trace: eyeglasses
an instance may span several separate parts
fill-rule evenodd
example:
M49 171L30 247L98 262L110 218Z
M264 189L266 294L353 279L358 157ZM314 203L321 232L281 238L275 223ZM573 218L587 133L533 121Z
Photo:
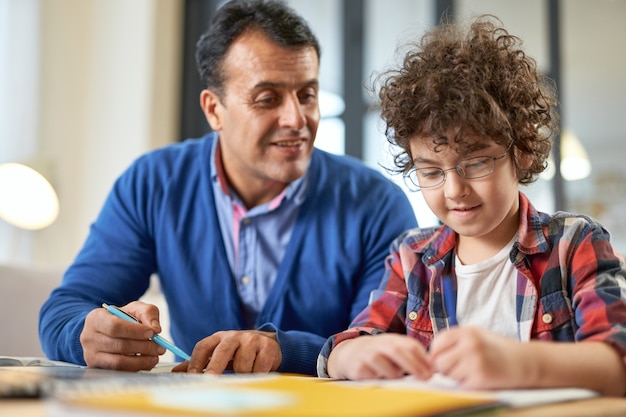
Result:
M504 153L498 157L480 156L467 159L460 162L454 167L445 170L440 168L434 167L416 168L409 172L405 177L411 182L413 190L418 191L421 189L436 187L444 183L446 179L446 172L452 170L456 171L458 175L465 179L476 179L485 177L491 174L495 171L496 161L505 157L509 152L513 142L511 142Z

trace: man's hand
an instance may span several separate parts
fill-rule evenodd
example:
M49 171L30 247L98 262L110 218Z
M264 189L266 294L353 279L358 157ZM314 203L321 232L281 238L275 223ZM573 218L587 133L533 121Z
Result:
M393 334L380 334L372 336L362 336L342 342L333 349L328 359L328 375L334 378L355 380L379 378L384 379L400 378L406 375L412 375L423 380L432 377L432 371L426 351L419 341L405 335Z
M277 371L282 361L282 352L275 333L252 330L232 330L217 332L199 341L194 348L190 360L182 363L173 368L173 372L205 373L210 374L221 374L226 370L231 370L237 373L260 373Z
M103 308L94 309L86 317L84 327L80 337L84 358L87 365L91 367L130 371L150 370L159 362L159 355L165 354L165 349L149 339L156 333L161 331L159 320L159 312L156 306L134 301L120 308L137 318L141 323L132 323L121 319L113 315Z

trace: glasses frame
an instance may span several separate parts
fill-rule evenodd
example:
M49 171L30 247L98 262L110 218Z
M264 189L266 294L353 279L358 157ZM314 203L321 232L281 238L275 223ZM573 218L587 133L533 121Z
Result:
M511 141L504 153L496 157L488 156L478 156L465 159L458 163L453 167L446 169L435 167L413 168L404 176L405 182L408 179L411 185L407 184L410 188L412 187L413 191L419 191L423 189L429 189L437 187L445 183L447 176L447 172L454 170L462 178L469 180L483 178L488 176L495 172L496 166L496 161L501 159L508 155L514 141ZM465 177L464 171L461 166L469 161L475 160L476 159L491 159L493 163L491 171L482 175L469 177ZM441 172L441 181L437 184L425 186L420 186L415 173L419 170L437 170Z

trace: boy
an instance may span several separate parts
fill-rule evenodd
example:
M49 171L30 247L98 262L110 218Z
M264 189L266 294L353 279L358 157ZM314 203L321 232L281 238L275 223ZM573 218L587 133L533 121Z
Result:
M407 54L401 69L389 71L378 92L388 139L402 151L394 158L397 169L409 177L423 194L428 205L444 224L440 227L408 230L394 241L377 298L355 318L348 330L330 337L318 358L318 375L344 379L398 378L408 374L427 380L435 371L455 380L464 388L477 389L575 386L595 390L604 395L624 395L626 388L625 358L626 354L626 272L622 258L610 244L608 231L588 217L561 212L551 215L537 212L518 187L533 181L545 167L557 121L555 92L537 70L535 61L522 51L520 39L509 34L493 17L485 16L475 20L466 34L451 24L429 31L418 46Z

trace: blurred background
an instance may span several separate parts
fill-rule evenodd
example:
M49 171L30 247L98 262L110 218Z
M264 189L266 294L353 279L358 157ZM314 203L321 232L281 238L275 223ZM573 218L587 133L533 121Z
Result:
M203 0L0 0L0 253L0 262L66 267L78 252L114 181L135 158L147 151L187 137L197 137L209 129L198 108L200 87L193 63L195 40L206 27L211 12L223 2ZM603 223L611 232L617 249L626 254L626 127L623 121L626 108L626 58L623 44L626 39L626 0L456 0L288 0L289 4L308 20L321 41L322 120L316 145L332 152L349 154L384 172L380 165L389 165L388 150L381 125L367 89L372 74L399 62L396 47L417 39L444 14L455 20L490 12L500 18L510 32L524 39L525 51L536 59L541 70L558 81L563 132L549 174L524 190L542 211L566 210L586 213ZM20 182L21 174L5 169L7 163L22 163L42 173L55 193L35 182ZM424 205L420 193L409 193L419 222L424 226L438 222Z

